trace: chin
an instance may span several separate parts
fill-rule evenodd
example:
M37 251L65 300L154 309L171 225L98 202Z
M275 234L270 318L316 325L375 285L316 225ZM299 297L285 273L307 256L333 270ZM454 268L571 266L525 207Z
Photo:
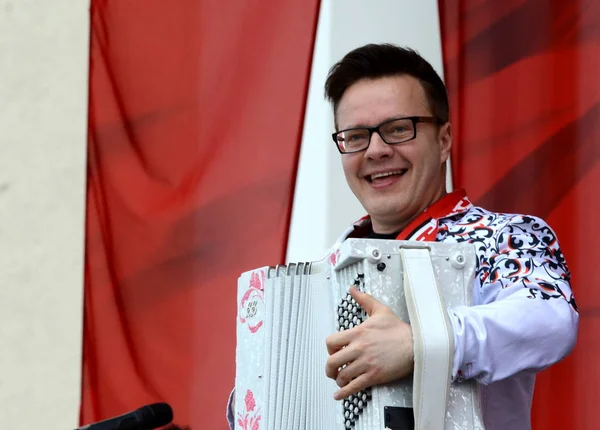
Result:
M376 217L380 219L391 220L398 219L401 213L406 212L406 207L403 205L396 205L387 203L389 204L372 205L368 207L367 211L372 217Z
M406 209L409 200L396 191L395 193L388 193L375 196L369 196L370 198L366 199L366 206L370 208L373 211L379 213L391 213L389 214L400 212Z

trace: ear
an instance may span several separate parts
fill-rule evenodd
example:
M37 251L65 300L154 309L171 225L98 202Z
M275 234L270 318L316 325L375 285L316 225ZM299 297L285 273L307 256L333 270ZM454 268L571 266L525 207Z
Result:
M438 138L440 145L440 164L445 164L449 157L452 145L452 127L450 122L446 122L443 126L441 126L439 131Z

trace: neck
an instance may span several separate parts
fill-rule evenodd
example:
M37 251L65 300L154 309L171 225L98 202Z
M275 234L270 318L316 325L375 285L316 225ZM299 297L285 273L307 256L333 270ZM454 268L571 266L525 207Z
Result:
M375 217L371 216L371 220L373 232L377 234L389 234L401 231L422 213L431 206L447 194L444 188L438 192L421 207L417 211L411 212L410 216L406 216L394 217L387 218L385 217Z

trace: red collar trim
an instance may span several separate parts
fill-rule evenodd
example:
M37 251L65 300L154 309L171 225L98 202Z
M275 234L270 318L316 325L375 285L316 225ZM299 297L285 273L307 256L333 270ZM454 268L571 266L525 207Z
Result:
M430 206L403 229L395 240L435 241L439 227L439 220L465 212L473 206L464 189L459 189L447 194ZM354 225L357 228L364 226L371 218L367 215L358 220Z

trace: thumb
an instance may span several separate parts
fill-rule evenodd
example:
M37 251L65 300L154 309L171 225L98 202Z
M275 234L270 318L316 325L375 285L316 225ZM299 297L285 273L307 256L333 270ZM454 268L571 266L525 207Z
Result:
M366 311L369 316L371 316L385 305L380 302L371 295L360 291L356 287L352 286L349 291L351 295L362 308Z

